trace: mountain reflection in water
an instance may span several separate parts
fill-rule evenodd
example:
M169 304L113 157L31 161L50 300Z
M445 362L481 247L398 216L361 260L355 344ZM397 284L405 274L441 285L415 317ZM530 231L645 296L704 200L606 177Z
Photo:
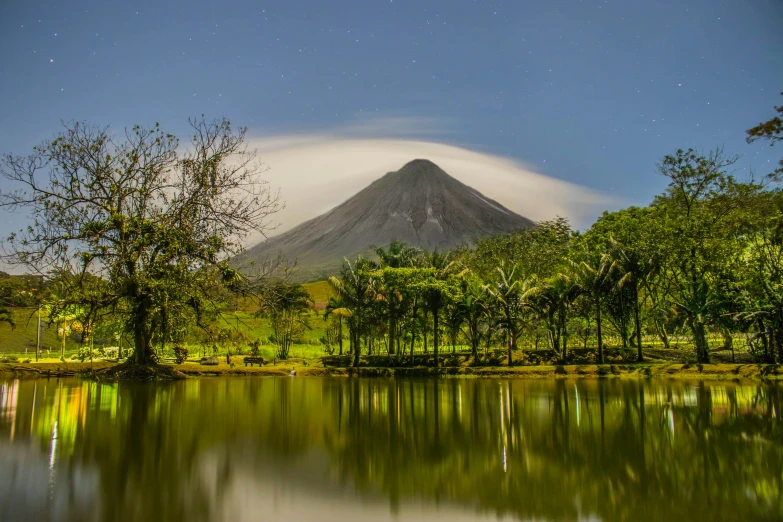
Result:
M393 520L601 520L605 521L702 520L779 520L783 515L783 433L780 387L766 384L724 384L607 380L403 380L288 378L194 379L170 384L100 384L75 380L0 380L0 520L232 521L255 520L338 520L342 522Z

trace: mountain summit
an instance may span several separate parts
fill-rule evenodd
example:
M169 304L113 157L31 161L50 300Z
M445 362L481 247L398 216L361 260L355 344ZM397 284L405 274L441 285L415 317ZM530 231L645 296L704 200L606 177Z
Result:
M478 238L507 233L535 225L532 221L513 212L452 177L431 161L417 158L395 172L389 172L337 207L284 233L257 244L248 250L249 259L260 260L281 254L289 261L297 260L301 280L336 273L345 257L352 259L358 254L371 253L373 245L384 246L395 240L430 250L446 250L462 244L468 244Z

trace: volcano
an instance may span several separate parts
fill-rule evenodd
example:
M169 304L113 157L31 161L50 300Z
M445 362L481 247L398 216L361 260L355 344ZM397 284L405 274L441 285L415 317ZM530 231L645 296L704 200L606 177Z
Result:
M469 244L480 238L507 233L534 226L534 222L515 213L452 177L431 161L417 158L403 166L400 170L386 174L335 208L280 235L268 239L248 249L247 254L250 260L261 261L281 255L289 262L296 261L298 268L296 279L310 280L334 274L338 271L345 257L352 261L359 253L372 257L374 248L399 240L409 245L431 250L447 250L460 245Z

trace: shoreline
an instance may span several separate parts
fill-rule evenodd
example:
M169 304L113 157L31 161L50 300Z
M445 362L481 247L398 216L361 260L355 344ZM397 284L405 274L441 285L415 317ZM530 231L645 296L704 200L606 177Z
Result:
M231 367L227 365L209 366L188 363L180 365L161 365L176 370L189 378L210 377L288 376L291 368L295 368L299 377L403 377L508 378L529 379L556 378L625 378L638 379L655 378L689 380L715 380L734 381L738 380L783 381L783 366L776 364L682 364L676 363L608 364L603 365L587 364L549 366L497 366L399 367L379 367L361 366L357 368L329 366L319 367L302 364L278 364L274 366ZM35 378L90 377L91 367L90 362L45 362L41 363L0 363L0 378ZM118 364L101 361L92 364L92 370L97 371L112 368Z

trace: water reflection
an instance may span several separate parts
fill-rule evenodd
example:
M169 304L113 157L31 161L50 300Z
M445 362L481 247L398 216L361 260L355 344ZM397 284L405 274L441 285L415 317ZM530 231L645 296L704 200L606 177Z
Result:
M505 520L779 520L783 515L783 434L780 387L768 385L694 384L608 380L597 381L397 380L238 378L194 380L167 385L101 384L72 380L0 381L0 520L364 520L500 519Z

